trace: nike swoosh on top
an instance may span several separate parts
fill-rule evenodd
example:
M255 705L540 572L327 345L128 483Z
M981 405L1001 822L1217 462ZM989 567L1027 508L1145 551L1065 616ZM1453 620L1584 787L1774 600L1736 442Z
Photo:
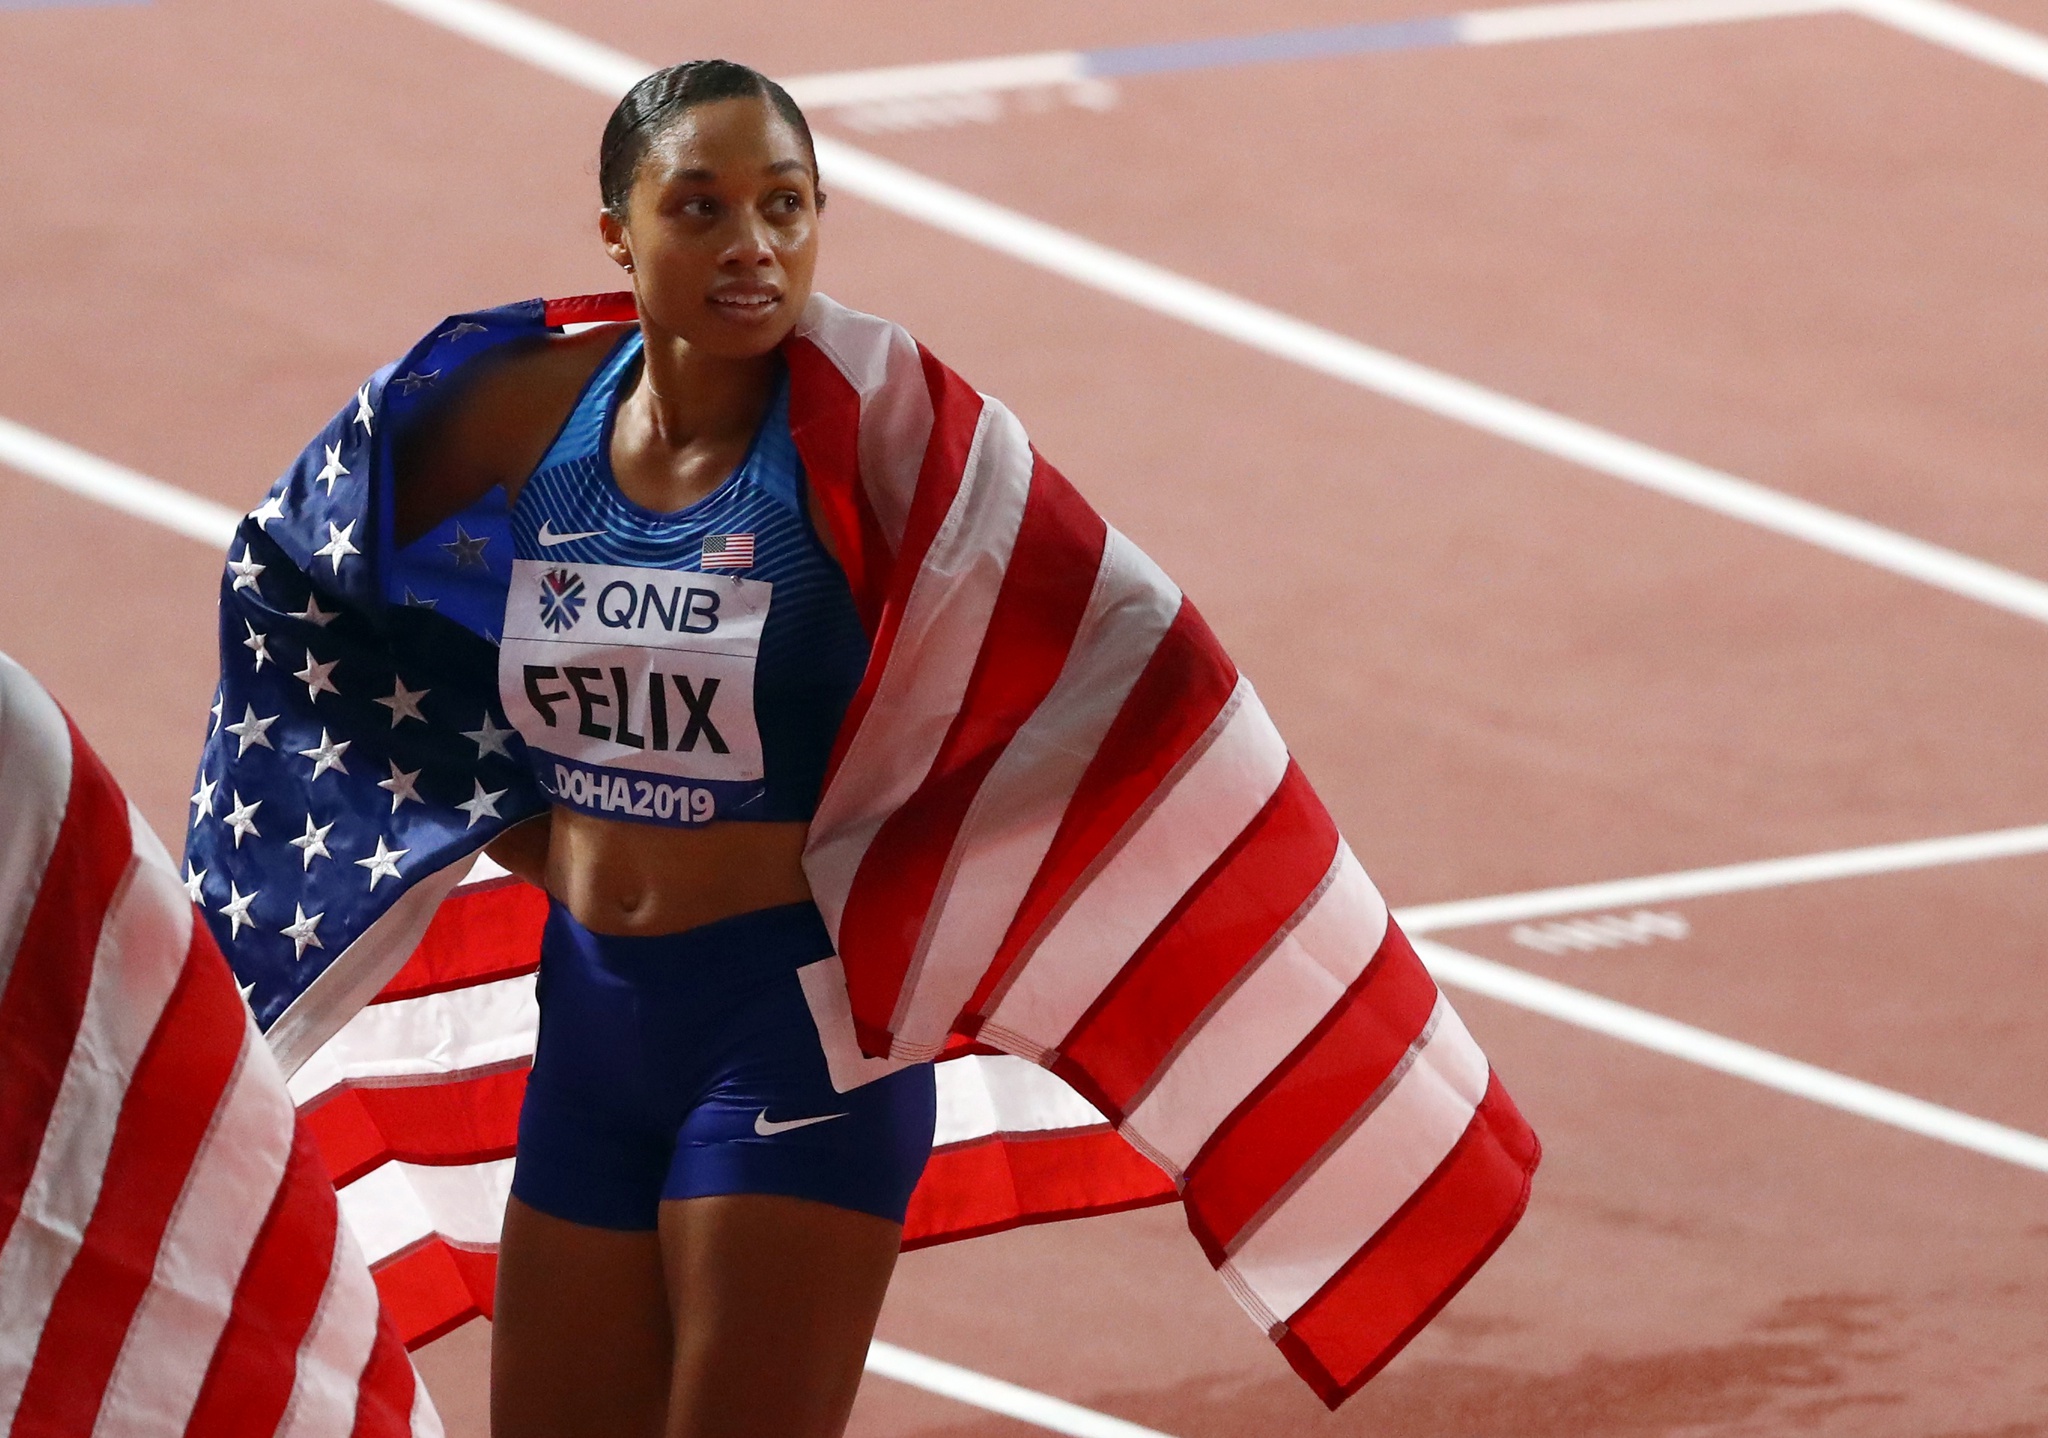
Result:
M541 545L551 547L581 539L596 537L604 534L605 530L596 530L562 534L552 531L552 520L544 520L538 532L537 538Z
M770 1136L847 1116L844 1112L780 1122L770 1121L765 1108L758 1113L754 1125L755 1132L762 1136Z

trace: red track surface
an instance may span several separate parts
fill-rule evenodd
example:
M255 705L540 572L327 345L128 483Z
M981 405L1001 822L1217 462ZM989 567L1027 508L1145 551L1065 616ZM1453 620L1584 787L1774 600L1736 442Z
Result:
M824 288L898 320L1022 415L1052 459L1197 596L1393 903L1414 903L2048 820L2048 630L1431 419L846 199L830 209ZM2048 89L1845 17L1132 80L1109 112L1015 107L997 124L856 140L930 175L1310 320L1713 465L2037 576L2047 575ZM1548 1159L1524 1226L1435 1326L1340 1414L1326 1415L1215 1283L1170 1208L988 1239L905 1258L883 1337L1188 1438L1282 1432L1389 1435L2048 1435L2048 1179L1468 996L1459 1006L1545 1140ZM369 371L447 311L612 284L590 232L601 99L366 0L293 5L171 0L142 8L0 12L0 285L8 296L0 415L241 508ZM1549 959L1482 929L1450 942L1751 1042L2034 1132L2048 1131L2040 1026L2048 1007L2048 859L1685 902L1687 940ZM217 555L0 468L0 644L47 681L174 847L212 683ZM728 53L780 74L1395 17L1400 4L959 6L810 4L686 17L654 4L552 2L535 9L638 56ZM1024 1426L878 1379L856 1409L856 1434L1023 1435ZM480 1434L482 1325L421 1355L456 1433ZM2012 0L1987 9L2048 29L2048 8Z

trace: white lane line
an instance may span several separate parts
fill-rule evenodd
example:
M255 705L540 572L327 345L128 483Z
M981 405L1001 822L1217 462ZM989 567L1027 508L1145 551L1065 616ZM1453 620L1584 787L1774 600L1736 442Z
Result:
M2048 583L1771 489L1629 439L1340 335L1009 210L837 141L819 137L819 156L835 187L1099 291L1397 401L1688 503L2042 623L2048 623Z
M1467 44L1493 44L1631 32L1753 20L1842 12L1853 0L1592 0L1588 3L1551 4L1466 12L1455 17L1460 41Z
M2048 1174L2048 1138L2005 1126L1831 1071L1424 939L1414 947L1440 984L1479 994L1598 1033L1851 1114Z
M1081 84L1086 80L1080 51L1057 51L939 63L885 67L791 77L781 81L793 98L808 110L901 100L984 94Z
M1976 11L1941 0L1845 0L1845 7L1865 18L2040 83L2048 83L2048 38Z
M1404 403L1654 491L2034 620L2048 624L2048 584L1667 453L1345 337L1030 218L822 135L816 148L835 187L1091 288ZM493 0L382 0L396 7L599 92L614 97L652 67Z
M35 478L225 551L242 515L225 506L104 459L9 420L0 417L0 463Z
M877 1340L872 1342L867 1361L867 1371L1074 1438L1170 1438L1160 1432Z
M2048 853L2048 824L1826 852L1395 909L1395 919L1410 935L1515 922L1557 915L1665 903L1676 900Z

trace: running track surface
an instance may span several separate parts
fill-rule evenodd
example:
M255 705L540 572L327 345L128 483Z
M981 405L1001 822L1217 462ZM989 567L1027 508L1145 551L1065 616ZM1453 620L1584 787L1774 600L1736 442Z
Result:
M1688 458L2036 578L2048 578L2048 86L1842 14L1513 45L1324 58L1127 78L1111 92L1010 94L959 124L904 129L821 116L819 130L997 203L1324 327ZM1446 422L841 195L829 209L822 287L898 320L1026 419L1041 447L1190 591L1241 662L1391 902L1406 905L2048 822L2048 627ZM1327 1416L1213 1281L1171 1208L985 1239L905 1258L880 1330L887 1340L1185 1438L1232 1434L2048 1436L2048 1174L1867 1121L1483 998L1457 1002L1540 1132L1549 1156L1523 1227L1432 1328L1340 1414ZM602 97L371 0L167 0L166 4L0 9L1 416L240 510L357 382L443 313L517 297L615 287L590 231ZM2023 1131L2047 1134L2048 856L2036 855L1633 907L1654 917L1608 948L1506 923L1432 935L1469 952ZM216 552L0 467L0 644L46 680L174 846L210 696ZM783 75L1405 19L1394 0L966 7L916 1L760 8L547 0L532 12L654 62L717 52ZM891 1381L868 1381L854 1433L997 1438L1043 1431ZM486 1330L475 1323L420 1355L455 1434L481 1435ZM2048 5L2002 0L1983 11L2048 31Z

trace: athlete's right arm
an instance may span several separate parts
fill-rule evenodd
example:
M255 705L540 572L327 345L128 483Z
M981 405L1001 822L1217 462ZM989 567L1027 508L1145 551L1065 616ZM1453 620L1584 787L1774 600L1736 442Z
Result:
M544 455L589 377L616 343L620 326L603 326L582 333L508 345L462 370L446 393L409 425L396 441L395 539L402 547L473 504L494 486L503 485L511 499Z

